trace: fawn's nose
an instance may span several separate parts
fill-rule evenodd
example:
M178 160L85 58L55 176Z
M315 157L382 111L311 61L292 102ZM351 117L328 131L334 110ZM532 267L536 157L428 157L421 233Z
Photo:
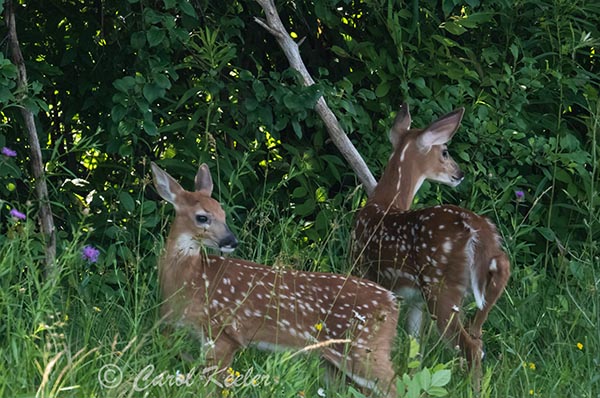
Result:
M226 253L233 252L234 250L238 245L238 240L228 227L225 228L227 228L225 237L220 240L219 243L219 248L221 251Z
M452 177L452 178L457 184L461 182L464 178L464 173L462 170L458 170Z

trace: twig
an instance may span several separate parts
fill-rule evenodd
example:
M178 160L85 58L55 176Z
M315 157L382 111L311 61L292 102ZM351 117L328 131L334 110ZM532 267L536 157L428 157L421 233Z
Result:
M336 117L327 104L323 96L316 101L315 109L323 121L333 142L340 151L355 172L366 191L370 195L377 183L375 179L362 158L352 143L347 136ZM306 86L314 85L314 81L305 66L299 52L298 44L296 44L284 27L279 16L276 8L272 0L256 0L263 9L265 14L266 20L255 17L255 21L275 37L283 51L292 68L299 72Z
M41 230L45 240L45 248L46 274L48 275L54 264L56 255L56 236L52 211L50 205L43 164L40 146L33 113L24 106L20 106L21 112L24 119L30 145L32 173L34 177L37 196L39 203L39 218ZM13 0L7 0L6 5L6 22L8 30L8 39L12 62L16 65L18 72L18 77L17 86L20 93L20 98L26 97L28 93L27 86L27 75L23 57L17 37L14 7Z

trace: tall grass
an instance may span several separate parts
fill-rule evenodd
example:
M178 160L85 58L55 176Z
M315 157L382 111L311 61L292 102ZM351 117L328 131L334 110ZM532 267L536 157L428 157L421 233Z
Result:
M232 367L216 376L203 365L201 345L184 329L165 335L160 321L155 262L164 238L156 237L149 251L139 250L138 238L101 248L102 253L97 263L91 263L80 256L86 235L77 232L72 242L63 241L54 275L45 276L41 273L43 254L32 220L21 221L5 220L8 232L0 241L0 397L190 397L361 397L360 393L338 378L325 378L326 369L315 354L299 355L288 352L267 354L249 348L238 355ZM600 308L598 289L600 278L598 245L592 240L581 242L563 242L562 256L550 258L537 257L533 263L522 263L520 235L528 220L497 220L503 232L513 265L513 274L506 292L490 315L484 334L486 355L482 397L598 397L600 393L600 329L598 323ZM235 255L278 266L349 273L351 269L347 260L350 231L354 214L331 208L331 233L321 242L308 246L303 240L303 232L311 223L298 221L287 209L277 209L266 200L259 200L243 224L235 229L243 244ZM393 357L397 370L405 384L431 382L431 371L452 370L452 380L447 387L449 397L473 397L463 363L430 326L420 346L412 342L400 328ZM572 204L588 214L591 235L600 215L598 207L593 205L596 193L591 191L590 203ZM130 263L120 264L109 253L123 250L133 253ZM406 396L444 396L444 390L412 391ZM357 196L346 199L357 207ZM597 130L597 119L591 127ZM228 379L231 385L221 386Z

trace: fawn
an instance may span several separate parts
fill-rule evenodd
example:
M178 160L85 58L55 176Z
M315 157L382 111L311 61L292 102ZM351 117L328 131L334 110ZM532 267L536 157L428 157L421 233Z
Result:
M507 255L503 252L496 228L489 220L470 211L456 206L446 205L416 210L409 210L415 194L426 178L455 187L462 181L464 174L449 154L446 145L458 128L464 112L462 108L443 116L424 129L410 129L411 119L407 104L403 104L395 119L390 135L393 152L378 184L357 216L352 236L352 258L367 278L378 282L401 297L424 299L442 335L462 350L474 373L474 381L478 389L483 354L482 327L491 309L503 292L510 275L510 265ZM478 309L467 332L462 325L460 314L463 298L469 288L473 292ZM422 321L422 305L418 304L409 310L408 326L410 334L419 335Z
M207 165L202 164L195 176L195 192L185 191L176 180L152 162L153 182L160 196L174 206L176 215L166 242L165 250L159 262L159 281L163 302L160 312L169 324L190 326L200 337L208 351L206 357L208 363L225 368L230 364L236 351L244 347L253 346L267 350L304 348L313 345L324 359L341 371L360 387L378 396L396 397L395 377L390 356L397 325L398 310L395 295L371 281L337 274L275 269L243 260L205 254L204 247L212 247L227 253L235 249L239 243L225 222L226 216L219 202L211 198L213 182Z

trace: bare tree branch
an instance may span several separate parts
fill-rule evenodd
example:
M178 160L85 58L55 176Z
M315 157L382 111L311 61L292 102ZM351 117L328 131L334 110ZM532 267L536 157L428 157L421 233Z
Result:
M24 119L30 145L32 173L34 177L37 196L39 203L39 219L41 230L45 240L46 274L52 269L55 261L56 253L56 236L52 211L50 205L43 164L40 146L33 113L25 107L21 105L21 112ZM18 72L18 78L17 85L22 97L27 95L27 75L23 57L17 37L15 17L13 0L7 0L6 5L6 22L8 30L8 39L12 62L16 65Z
M345 133L336 117L327 104L322 95L317 101L315 109L322 119L325 124L331 138L334 143L355 172L363 185L368 195L370 195L376 185L376 181L363 159ZM275 37L288 60L292 68L299 72L306 86L314 85L314 81L305 66L301 57L298 46L290 36L283 25L279 16L276 8L272 0L256 0L265 12L266 20L255 17L255 21Z

